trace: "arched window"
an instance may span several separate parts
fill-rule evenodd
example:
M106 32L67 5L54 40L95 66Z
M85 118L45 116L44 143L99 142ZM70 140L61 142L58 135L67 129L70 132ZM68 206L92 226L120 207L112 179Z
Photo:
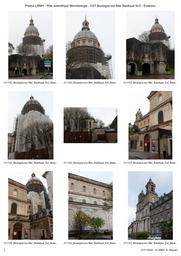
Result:
M163 111L159 111L158 114L158 124L165 122L164 121Z
M73 201L73 197L69 197L69 200L70 202Z
M94 201L94 204L97 205L97 201Z
M86 203L86 200L84 199L81 201L84 203Z
M158 97L159 104L160 103L161 103L163 98L161 92Z
M106 194L104 190L103 193L104 198Z
M97 191L95 187L93 190L93 194L97 194Z
M74 190L74 183L71 183L70 188L72 190Z
M18 192L17 191L15 188L13 191L13 197L17 197Z
M17 204L16 203L12 203L11 208L11 214L17 214Z
M83 186L82 189L83 192L86 192L86 186Z

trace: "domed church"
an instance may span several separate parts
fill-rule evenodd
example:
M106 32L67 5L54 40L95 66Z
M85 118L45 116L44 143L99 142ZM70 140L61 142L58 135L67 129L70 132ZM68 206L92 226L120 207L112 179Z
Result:
M22 109L21 113L17 116L15 124L15 130L9 136L10 144L8 157L11 159L53 159L53 124L51 120L45 113L45 111L41 104L31 96L29 100L25 104Z
M163 27L159 22L159 19L156 17L155 21L148 33L148 38L145 40L139 40L135 38L131 38L127 39L126 43L127 57L127 78L139 78L143 77L152 78L159 78L157 79L164 78L162 79L169 78L174 78L174 50L170 49L169 42L170 36L167 35Z
M86 17L82 24L82 30L75 35L67 50L66 77L68 79L111 79L111 74L109 66L109 62L112 56L108 55L105 55L95 34L90 30L89 23Z
M31 202L31 210L32 214L36 214L37 213L41 210L46 209L46 210L50 210L50 204L48 196L46 189L41 181L36 177L35 173L32 173L31 177L28 181L26 185L27 188L28 198Z
M156 42L160 42L164 43L168 48L169 46L169 40L170 36L167 35L164 30L162 26L159 22L158 18L156 18L155 21L154 25L151 28L149 36L149 41L152 43Z
M27 28L24 34L23 41L23 47L25 48L26 54L26 55L31 56L36 56L38 55L42 57L42 56L44 53L44 47L43 43L46 41L43 39L41 39L37 28L34 26L34 22L32 18L33 17L31 17L29 26Z
M46 179L46 184L41 181L41 175L39 179L33 171L26 185L15 180L9 178L8 181L8 240L27 239L32 240L49 239L53 239L53 172L47 170L42 176L42 177Z
M15 54L10 54L9 57L9 78L17 78L15 77L29 78L32 76L36 76L44 73L46 69L45 69L43 56L44 54L44 44L45 40L41 38L38 30L34 24L34 21L32 17L31 18L29 24L29 25L25 30L25 31L24 35L22 39L22 43L17 47L17 53Z

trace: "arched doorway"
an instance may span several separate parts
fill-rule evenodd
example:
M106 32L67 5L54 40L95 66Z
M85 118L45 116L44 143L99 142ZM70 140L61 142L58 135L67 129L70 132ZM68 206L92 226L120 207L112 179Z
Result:
M149 152L150 150L150 138L149 134L146 134L144 138L144 151Z
M135 75L136 73L136 64L134 62L130 62L129 64L128 62L128 73L132 75Z
M22 224L20 223L16 223L15 225L14 223L13 230L13 239L22 239Z
M27 76L27 69L24 68L22 72L24 76Z
M144 63L142 66L142 73L143 75L147 75L150 74L150 64L148 63Z
M15 75L19 75L20 74L19 69L15 69Z

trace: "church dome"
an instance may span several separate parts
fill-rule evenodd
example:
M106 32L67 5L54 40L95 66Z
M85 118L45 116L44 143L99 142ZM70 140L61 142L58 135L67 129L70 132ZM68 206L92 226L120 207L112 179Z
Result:
M76 34L74 38L74 40L86 38L91 39L97 40L97 38L94 33L89 30L82 30Z
M162 24L161 26L157 17L155 20L155 21L154 25L151 28L149 36L149 40L152 41L160 41L167 40L170 38L168 37L167 36L162 26Z
M45 114L45 110L44 109L41 105L37 100L36 101L32 95L30 98L26 103L23 108L21 112L22 115L23 113L23 115L28 113L30 111L37 111L43 114Z
M45 190L43 183L36 177L35 173L32 173L31 177L27 183L26 185L28 192L32 192L31 191L35 192L40 193Z
M34 25L33 19L31 17L30 22L30 23L26 30L24 34L24 36L39 36L39 34L38 30Z
M150 32L152 33L155 32L161 32L165 33L164 29L163 29L162 25L159 24L159 21L157 17L155 20L155 23L152 27Z
M100 45L96 36L90 29L89 26L89 21L88 23L87 19L86 17L82 24L82 28L81 31L76 34L71 45L72 47L83 46L92 46L98 48L100 47Z

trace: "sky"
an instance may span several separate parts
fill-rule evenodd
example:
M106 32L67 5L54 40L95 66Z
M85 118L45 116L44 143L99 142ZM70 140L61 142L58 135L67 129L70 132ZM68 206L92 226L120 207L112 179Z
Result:
M141 111L143 115L147 114L149 110L149 100L147 98L151 91L147 89L141 90L137 89L133 90L135 89L131 90L129 90L129 94L128 96L129 100L128 104L128 121L132 124L134 124L135 118L136 118L135 115L139 108L140 108Z
M12 132L13 130L15 119L17 116L17 115L21 113L23 107L32 95L36 101L37 99L39 102L45 110L45 114L49 116L52 121L53 121L53 97L52 92L44 92L36 91L30 92L32 91L25 92L27 91L22 92L18 92L17 91L13 92L9 92L8 97L8 105L9 103L8 110L8 132Z
M51 12L45 11L34 11L28 12L24 11L21 11L17 12L9 12L9 42L11 42L15 48L21 43L24 36L25 31L29 24L31 17L31 15L34 21L34 25L38 30L41 38L46 40L45 41L44 46L45 46L45 50L51 45L53 44L53 39L52 32L53 28L52 21L52 16Z
M101 47L105 54L109 54L112 55L112 61L113 77L114 75L115 66L114 68L115 56L114 50L115 42L115 31L114 14L113 12L107 11L102 12L100 11L76 11L73 12L67 12L66 27L66 41L73 41L74 36L79 32L81 31L82 27L82 23L85 19L85 15L86 16L89 23L90 30L96 35L101 46Z
M93 171L88 172L84 171L86 172L80 171L74 171L70 173L74 174L79 175L84 177L92 179L98 181L109 184L113 181L112 174L113 173L108 171L104 172L106 171L97 172Z
M154 24L155 20L156 16L159 20L160 25L162 25L167 35L171 36L170 40L170 44L171 48L174 48L174 43L175 39L174 32L174 12L170 11L138 11L136 12L128 12L127 15L127 38L135 37L136 39L140 35L145 31L149 31Z
M159 171L161 172L129 172L128 175L128 216L129 214L128 219L129 225L134 219L135 221L136 213L136 205L138 201L138 196L142 189L145 194L145 186L149 179L151 178L153 182L154 182L156 186L155 190L159 197L165 193L169 193L173 188L172 187L172 172L163 172Z
M41 181L47 190L47 183L45 178L41 176L46 172L44 171L35 171L35 172L31 170L24 170L26 171L19 170L17 169L14 173L14 171L9 174L9 178L21 183L24 185L26 185L26 184L31 177L32 173L34 172L37 178L41 180Z
M96 120L97 118L103 121L105 125L106 126L110 125L116 116L117 114L117 109L113 108L103 108L97 107L99 108L88 108L88 111Z

